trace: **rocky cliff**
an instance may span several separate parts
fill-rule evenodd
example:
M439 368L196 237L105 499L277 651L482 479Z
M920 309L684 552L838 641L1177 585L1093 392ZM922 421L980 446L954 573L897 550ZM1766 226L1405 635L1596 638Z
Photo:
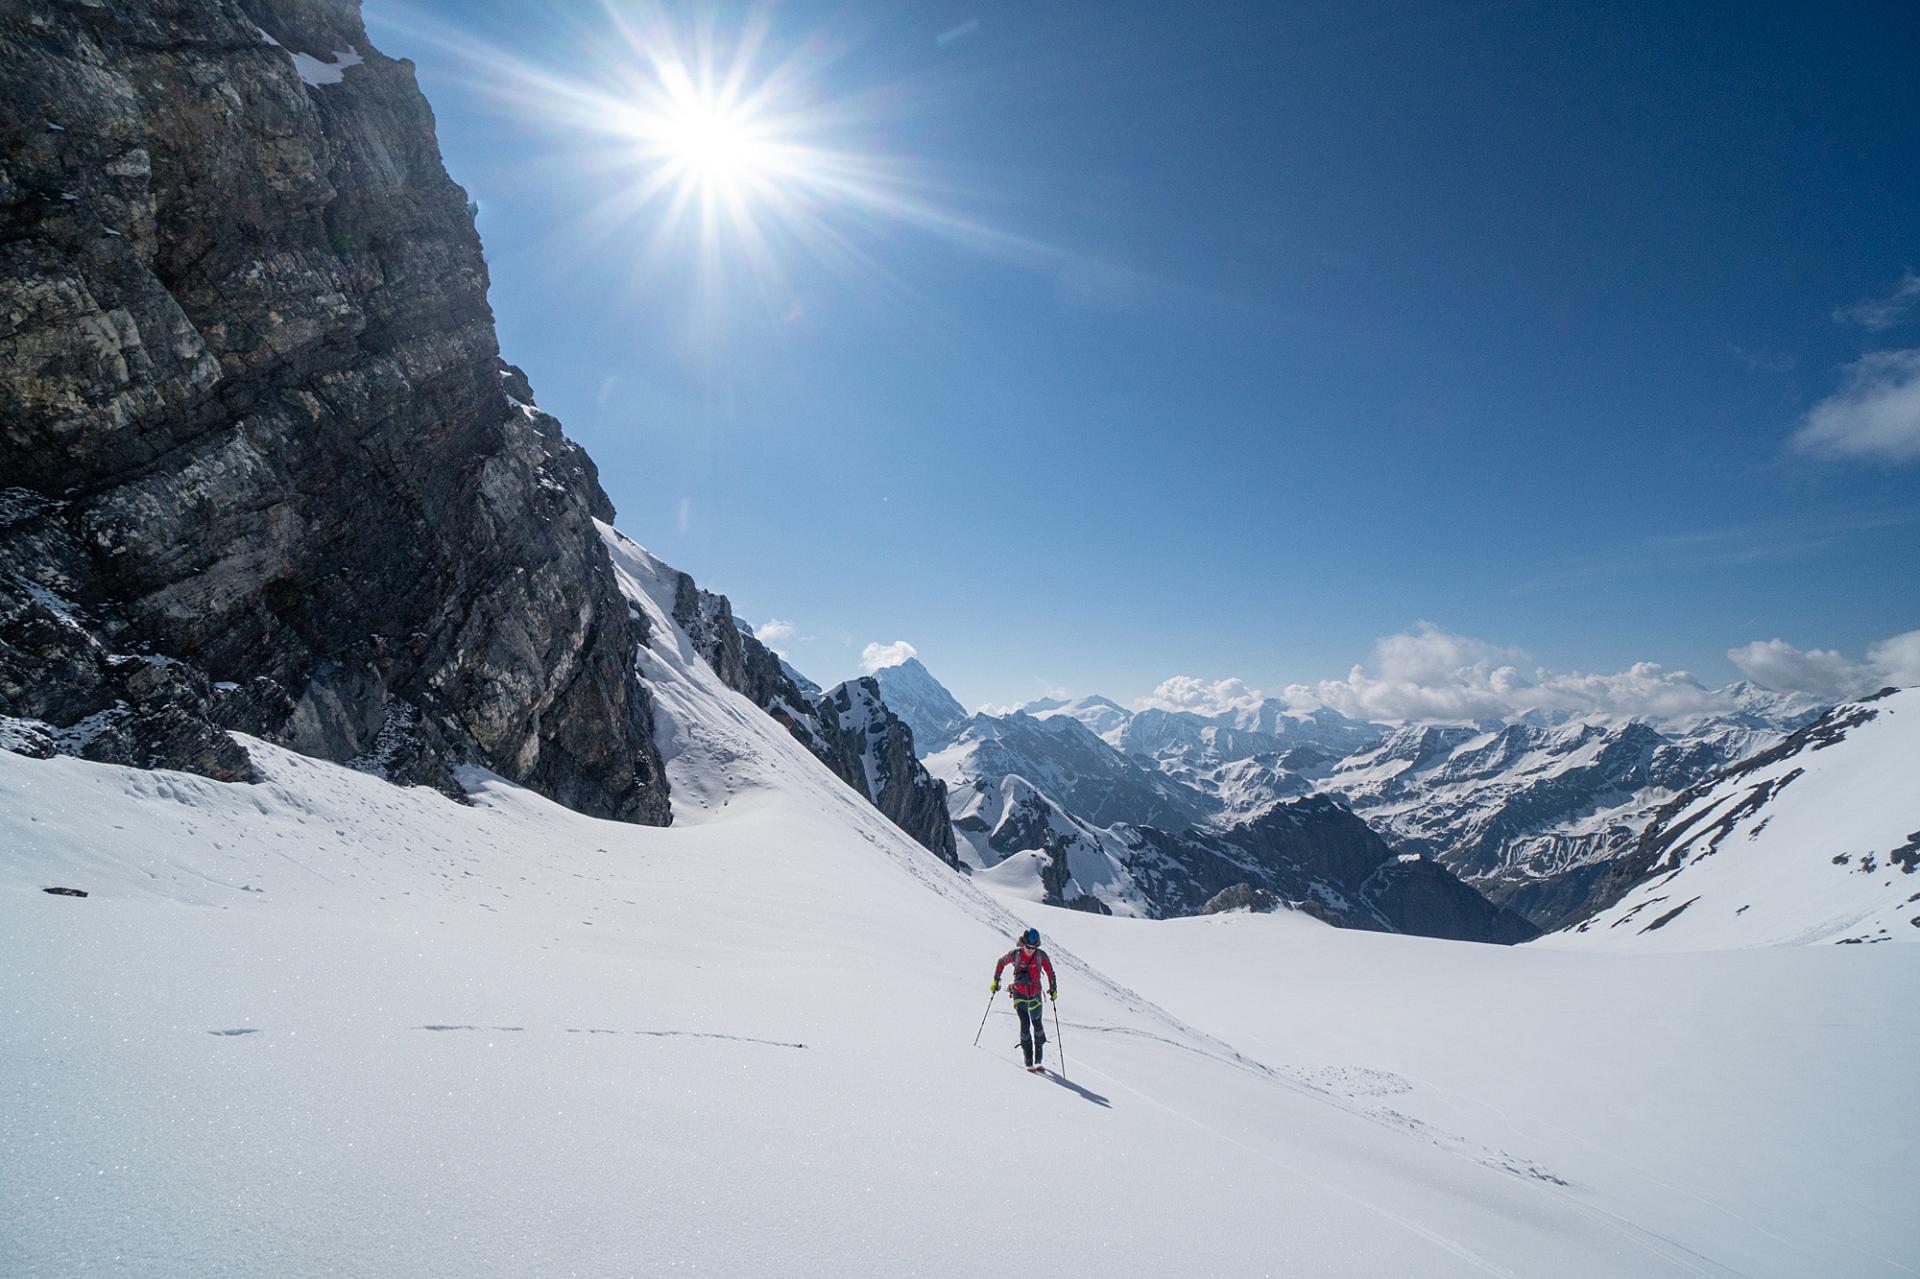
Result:
M432 117L410 67L372 48L352 0L204 0L200 3L25 0L0 17L0 715L28 725L11 739L99 758L245 778L250 765L223 730L238 729L404 780L451 787L450 764L476 761L587 813L657 823L670 815L645 688L633 675L637 634L590 519L613 514L587 460L534 405L524 379L498 359L481 248L464 193L441 166Z

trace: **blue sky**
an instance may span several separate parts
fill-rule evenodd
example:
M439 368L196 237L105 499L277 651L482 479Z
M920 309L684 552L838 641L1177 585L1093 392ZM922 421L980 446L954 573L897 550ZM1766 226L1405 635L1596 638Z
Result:
M529 72L612 91L651 74L600 5L368 2L373 38L418 64L450 170L478 202L503 350L598 463L626 532L730 598L749 622L789 621L792 660L823 682L854 674L868 642L906 639L967 704L1018 702L1053 688L1133 700L1176 674L1276 691L1391 663L1390 636L1444 636L1462 659L1607 674L1650 660L1718 684L1739 674L1728 650L1781 638L1790 660L1747 666L1789 684L1806 664L1869 663L1869 646L1920 627L1920 75L1920 16L1910 5L1809 7L1024 3L671 7L655 11L690 49L705 29L724 56L750 14L766 27L754 67L794 73L779 104L818 145L856 156L878 199L813 200L794 218L777 186L747 200L766 245L667 224L666 201L605 215L649 175L648 164L527 89Z

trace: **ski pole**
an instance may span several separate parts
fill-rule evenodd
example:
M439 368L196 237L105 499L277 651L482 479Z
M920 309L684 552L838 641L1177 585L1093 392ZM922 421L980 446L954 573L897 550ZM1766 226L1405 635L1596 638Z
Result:
M983 1015L980 1027L976 1032L976 1037L974 1043L974 1047L978 1045L979 1039L984 1030L984 1024L990 1014L992 1002L997 994L997 990L990 992L987 1008Z
M1060 1041L1057 1050L1060 1059L1061 1075L1063 1080L1068 1078L1067 1070L1065 1064L1063 1037L1060 1030L1061 1023L1059 1018L1056 995L1052 1000L1056 1024L1056 1039Z

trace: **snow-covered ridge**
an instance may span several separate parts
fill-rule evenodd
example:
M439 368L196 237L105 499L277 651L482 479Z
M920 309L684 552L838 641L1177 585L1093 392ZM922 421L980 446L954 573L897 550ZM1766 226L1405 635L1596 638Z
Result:
M1650 949L1692 949L1829 942L1920 941L1920 747L1920 688L1844 704L1767 752L1687 790L1646 829L1634 853L1613 872L1629 887L1596 915L1552 938L1552 944Z

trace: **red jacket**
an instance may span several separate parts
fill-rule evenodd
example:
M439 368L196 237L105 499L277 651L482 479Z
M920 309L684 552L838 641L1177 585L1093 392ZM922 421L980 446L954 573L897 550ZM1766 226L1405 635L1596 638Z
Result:
M998 982L1002 972L1010 964L1014 964L1014 979L1009 992L1017 998L1037 999L1041 993L1040 973L1045 972L1048 989L1054 989L1057 984L1050 960L1043 948L1036 948L1030 956L1024 955L1021 948L1017 947L1001 958L996 966L994 980Z

